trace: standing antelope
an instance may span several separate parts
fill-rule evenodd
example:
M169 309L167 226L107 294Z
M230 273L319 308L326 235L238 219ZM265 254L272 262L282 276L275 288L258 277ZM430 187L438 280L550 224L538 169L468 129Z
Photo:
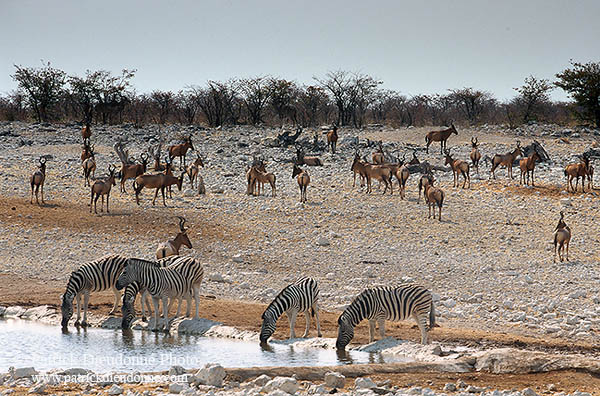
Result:
M384 165L375 165L367 163L365 159L364 170L367 181L367 194L372 192L371 180L374 178L381 182L383 182L385 186L383 194L387 191L388 187L390 188L390 194L393 194L392 174L392 170L388 167Z
M382 141L377 142L378 146L378 147L375 152L372 153L372 157L373 163L379 165L384 164L385 160L385 157L382 145Z
M503 165L501 166L506 166L507 170L507 177L514 178L512 174L512 169L513 163L518 156L522 154L519 140L517 141L515 150L511 152L504 154L497 154L493 156L492 162L492 166L490 171L493 175L493 178L496 179L495 174L495 170L498 166Z
M191 136L184 137L184 143L170 146L168 150L169 154L169 158L172 160L175 157L179 157L180 161L180 168L185 170L186 162L186 156L188 149L195 150L192 143Z
M399 189L400 187L400 193L401 199L405 199L405 194L406 184L408 179L410 175L410 171L403 164L400 168L395 171L395 175L398 180L400 184Z
M432 173L428 172L428 173L423 174L419 180L418 186L419 190L418 202L420 202L421 193L422 189L424 189L428 186L433 186L435 180ZM424 192L424 199L427 204L427 197Z
M332 154L335 154L338 138L337 130L338 128L336 124L334 124L332 129L327 133L327 138L328 146L331 150Z
M433 209L433 219L435 219L435 206L437 205L439 209L439 214L438 218L441 222L441 214L443 202L445 194L441 189L433 186L429 184L425 185L425 190L424 194L426 202L427 202L429 211L428 218L431 218L432 207Z
M355 182L357 173L359 175L360 187L364 186L364 181L366 177L366 175L364 170L364 166L365 162L361 161L360 156L358 151L355 151L355 156L352 164L351 169L353 172L353 187L355 187Z
M89 139L84 139L82 151L81 156L81 160L82 162L89 158L93 156L94 148L90 143Z
M535 186L534 181L534 172L536 161L539 161L541 159L537 152L534 150L532 154L529 157L521 159L519 162L520 172L521 170L520 179L520 184L524 184L529 185L529 174L531 171L531 180L532 186Z
M447 140L452 133L459 135L453 123L451 123L451 127L447 129L443 130L435 131L428 132L425 138L426 144L426 151L428 154L428 149L431 143L435 141L440 141L440 154L442 154L447 145Z
M272 173L264 172L255 167L251 167L249 171L249 176L251 180L251 188L253 195L260 195L261 187L263 187L263 193L264 191L264 184L269 183L272 189L272 197L276 197L276 176Z
M445 165L450 165L453 173L453 177L454 181L453 187L458 187L459 181L459 172L463 176L464 180L462 188L464 188L468 180L469 186L470 189L471 185L469 170L469 164L465 161L453 159L450 155L450 150L446 149L444 150L445 158Z
M126 192L125 188L125 184L126 180L132 179L144 174L146 172L149 156L145 153L140 154L141 164L123 164L121 170L120 192Z
M588 173L587 171L588 181L588 188L590 191L594 188L593 185L593 179L594 169L592 165L590 164L588 167Z
M300 202L307 202L307 188L310 182L310 177L307 171L302 169L296 164L294 164L293 169L292 178L297 176L297 180L300 190L301 195L300 198Z
M479 175L479 163L481 159L481 154L478 149L478 141L477 137L473 138L474 137L471 138L472 150L470 154L470 160L471 158L473 168L476 169L477 174Z
M567 165L564 171L564 174L567 178L567 191L569 191L569 185L573 192L577 192L578 181L581 176L582 180L582 192L584 192L585 179L587 175L589 178L589 157L584 154L579 163L575 164L571 164ZM573 189L572 182L572 178L576 178L576 184L575 189Z
M95 174L96 166L95 156L93 151L92 149L91 155L89 158L85 159L82 163L83 175L85 180L84 182L84 186L90 186L90 178L94 178Z
M254 155L252 165L248 169L246 174L247 184L247 195L252 195L253 191L254 181L253 181L251 172L252 168L256 168L258 170L262 172L266 172L265 162L263 158L262 157L258 158Z
M34 172L30 178L31 192L31 197L30 202L32 205L32 201L34 192L34 186L35 188L36 203L39 205L38 194L38 190L39 192L41 186L41 201L44 205L44 185L46 174L46 159L40 156L38 170Z
M176 184L179 190L181 192L184 175L185 177L185 172L183 172L179 178L163 174L158 174L150 175L146 174L138 176L133 183L133 187L135 191L136 198L136 202L139 206L139 195L143 188L155 188L156 190L152 203L154 206L159 190L161 191L163 200L163 205L166 206L165 197L165 189L174 184Z
M84 141L91 138L91 132L90 123L88 122L87 121L85 125L82 129L81 134Z
M192 164L187 167L186 171L190 180L190 182L193 189L194 187L194 182L197 178L199 173L199 167L203 167L204 165L201 156L198 154L196 154L196 159Z
M557 246L558 244L558 254L561 262L563 262L563 255L566 246L566 261L569 261L568 257L569 245L571 237L571 231L568 225L564 221L564 215L562 211L560 213L560 219L554 231L554 257L553 261L556 262Z
M179 251L182 245L192 249L192 245L187 234L187 228L185 228L185 218L178 216L179 220L179 227L180 231L175 238L159 244L156 254L156 259L162 259L166 257L175 255L179 255Z
M108 178L95 180L91 187L90 214L92 210L92 202L94 205L94 213L97 214L97 201L100 196L102 197L101 212L103 211L104 201L104 195L106 195L106 205L107 213L109 213L109 201L110 191L112 186L116 185L115 178L115 172L116 168L112 163L109 167L109 174Z

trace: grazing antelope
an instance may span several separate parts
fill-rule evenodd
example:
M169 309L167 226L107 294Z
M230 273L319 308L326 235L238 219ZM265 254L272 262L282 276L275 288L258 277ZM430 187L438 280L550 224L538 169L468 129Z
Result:
M435 141L440 141L440 154L442 154L447 145L447 140L452 133L459 135L453 123L451 123L451 127L447 129L443 130L435 131L428 132L425 138L426 144L426 151L428 154L428 149L431 143Z
M317 157L313 156L306 156L301 146L297 145L296 146L296 164L300 165L317 166L323 166L323 164L321 160Z
M328 146L331 150L332 154L335 154L338 138L337 130L338 128L336 124L334 124L332 129L327 133L327 138Z
M31 197L30 202L32 205L32 201L34 192L34 186L35 188L35 192L36 202L39 206L38 193L41 187L41 201L44 205L44 185L46 174L46 161L47 161L44 157L40 157L39 160L38 170L34 172L30 178L31 192Z
M372 157L373 163L379 165L384 164L385 160L385 157L382 145L382 141L377 142L378 146L378 147L375 152L372 153Z
M133 187L135 191L136 198L136 202L139 206L139 195L143 188L154 188L156 189L154 198L152 202L154 206L159 190L161 191L163 200L163 205L166 206L165 197L165 189L172 185L176 184L180 192L181 190L184 176L186 175L183 171L180 177L171 176L163 174L156 174L152 175L146 174L138 176L133 183Z
M87 139L89 140L90 139L92 134L91 133L90 123L88 122L87 121L85 125L82 129L81 134L84 141Z
M445 158L445 165L450 165L451 169L452 169L454 182L453 187L458 187L459 181L459 172L463 176L464 180L462 188L464 188L468 180L469 186L470 189L471 185L469 170L469 164L465 161L453 159L450 155L450 150L446 149L444 150Z
M558 245L558 254L561 262L563 262L563 255L566 246L566 261L569 261L568 257L569 245L571 237L571 231L568 225L564 221L564 215L562 211L560 213L560 219L554 231L554 257L553 261L556 262L557 247Z
M493 178L496 179L495 174L495 170L498 166L503 165L501 166L506 166L507 170L507 177L514 178L512 174L512 169L513 163L518 156L522 154L519 140L517 141L515 150L511 152L504 154L497 154L493 156L492 162L492 166L490 171L493 175Z
M122 164L121 173L120 192L126 192L125 188L125 184L126 180L132 179L144 174L146 172L149 156L145 153L140 154L141 164Z
M534 172L536 161L539 161L541 159L537 152L534 150L532 154L529 157L521 159L519 162L520 172L521 170L520 179L520 184L524 184L529 185L529 174L531 171L531 180L532 186L535 186L534 181Z
M179 231L175 238L159 244L156 253L156 259L162 259L166 257L175 255L179 255L179 250L183 245L192 250L192 245L187 234L187 228L185 228L185 218L178 216L179 220Z
M575 164L571 164L567 165L564 171L564 174L567 178L567 191L569 191L569 185L573 192L577 192L578 181L581 176L582 180L582 192L584 192L585 178L589 176L589 158L587 155L583 155L580 162ZM572 182L572 178L576 178L576 184L575 189L573 189Z
M353 187L355 187L356 174L357 175L358 173L360 180L360 187L364 186L364 181L366 177L366 175L364 170L364 166L365 162L361 161L360 156L358 151L355 151L355 156L352 164L351 169L353 172Z
M383 194L387 191L388 187L390 188L390 194L393 194L392 175L393 177L392 171L390 168L384 165L379 165L369 164L365 159L364 171L367 181L367 193L372 193L371 180L374 178L383 183L385 186Z
M472 166L476 169L477 174L479 175L479 163L481 159L481 154L478 149L478 140L479 139L471 137L472 150L470 154L470 158L472 162Z
M185 159L186 161L186 156L188 149L195 151L192 143L191 135L184 138L184 143L175 145L169 147L168 151L169 153L169 157L171 160L175 157L179 157L180 161L180 168L185 169L186 164Z
M433 186L435 180L432 173L428 172L428 173L423 174L419 180L418 186L419 188L419 192L418 201L416 202L420 202L421 193L422 189L425 189L429 184L429 186ZM423 192L425 202L427 203L427 196Z
M101 212L103 211L104 201L104 197L106 194L106 205L107 213L109 213L109 199L110 193L112 186L116 185L115 178L115 173L116 167L112 163L109 167L109 176L104 179L98 179L92 184L91 189L90 214L92 209L92 202L94 205L94 213L98 214L97 213L97 201L100 196L102 197Z
M433 219L435 219L435 206L437 205L439 209L439 214L438 218L441 222L441 214L444 197L444 192L439 188L432 186L434 185L427 184L425 186L425 190L424 194L426 202L427 202L429 211L428 218L431 218L432 207L433 209Z
M94 155L94 146L91 145L89 139L84 139L84 141L81 156L81 160L82 162L91 157Z
M292 178L297 177L297 181L300 189L300 202L307 202L307 188L310 182L310 177L308 171L301 169L297 164L293 164L293 169Z
M253 195L260 195L261 191L261 187L263 187L263 193L264 191L264 184L269 183L272 189L272 197L276 197L276 176L272 173L264 172L255 167L251 167L249 171L252 186L251 188Z
M91 156L83 161L82 163L83 175L85 180L84 182L84 186L90 186L90 181L91 177L93 179L95 175L96 165L95 156L93 151L92 150Z
M197 178L199 173L199 167L203 167L204 165L201 156L198 154L196 154L196 159L192 164L187 167L186 171L190 180L190 182L193 189L194 187L194 182Z

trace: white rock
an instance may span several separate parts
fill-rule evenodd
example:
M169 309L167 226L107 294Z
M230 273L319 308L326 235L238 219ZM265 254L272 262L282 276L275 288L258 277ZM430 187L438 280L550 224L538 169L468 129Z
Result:
M322 237L320 237L319 239L318 237L317 244L320 246L329 246L330 244L330 243L326 238Z
M371 389L376 387L376 384L368 377L360 377L355 379L355 389Z
M244 259L241 254L237 254L233 256L232 260L236 263L243 263L244 261Z
M182 384L180 383L171 383L169 386L169 393L178 394L182 392L182 391L187 388Z
M345 384L345 376L339 373L335 372L329 372L327 373L326 373L324 378L325 384L327 387L334 388L343 388Z
M521 392L523 396L537 396L537 394L533 389L529 388L526 388L521 391Z
M455 300L453 299L449 299L442 302L442 304L448 308L453 308L457 304Z
M183 195L186 197L191 197L195 196L196 193L195 190L191 189L185 189Z
M114 383L108 391L108 395L114 396L117 395L123 394L124 390L122 387Z
M226 375L224 368L219 364L207 364L197 372L195 376L197 382L207 385L220 387L223 385L223 381Z
M217 273L210 273L208 277L209 281L218 282L225 282L225 280L221 274Z
M270 381L263 387L263 391L267 392L271 392L277 390L285 392L289 394L293 394L297 392L299 388L299 385L295 378L287 377L278 377L280 376L274 378Z
M19 368L15 369L13 368L9 368L9 373L13 379L27 378L33 376L31 375L36 375L39 373L32 367L25 367L23 368Z
M251 382L253 384L258 387L262 387L271 380L271 379L272 378L265 374L262 374Z
M455 384L451 383L446 383L443 389L444 391L449 392L453 392L457 390L457 388Z

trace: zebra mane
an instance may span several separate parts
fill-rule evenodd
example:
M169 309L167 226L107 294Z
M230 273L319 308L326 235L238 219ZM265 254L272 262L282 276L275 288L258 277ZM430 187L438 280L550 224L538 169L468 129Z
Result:
M143 265L147 266L160 267L160 264L154 261L136 258L129 258L126 265L132 264L137 265Z
M367 297L372 295L375 291L372 289L366 289L358 295L342 313L338 321L342 321L342 317L348 317L348 318L354 327L363 320L369 314L371 309L373 308L371 304L364 301Z
M283 294L293 285L291 284L280 291L278 295L272 300L261 316L262 320L267 312L273 312L276 314L276 318L278 318L288 309L290 305L290 300L283 298ZM281 312L277 311L281 308Z

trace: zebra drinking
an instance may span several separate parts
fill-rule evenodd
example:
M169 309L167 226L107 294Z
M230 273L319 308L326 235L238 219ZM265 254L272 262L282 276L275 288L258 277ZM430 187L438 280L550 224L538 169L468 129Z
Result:
M364 319L369 319L369 342L374 342L375 323L378 322L381 339L385 336L385 320L399 321L407 319L411 316L415 319L421 332L421 344L428 344L427 316L429 315L429 329L435 326L435 311L430 291L421 286L409 284L405 284L397 287L384 287L368 288L358 295L339 317L338 322L338 334L336 345L337 349L344 349L354 337L354 327Z
M108 289L112 289L115 295L115 301L112 309L109 314L113 314L117 307L120 295L116 287L116 282L127 262L127 258L117 255L110 255L83 265L77 270L71 273L65 292L62 296L62 302L61 306L62 318L61 325L65 330L73 313L73 299L77 298L77 318L74 324L79 327L81 298L83 294L84 315L81 324L83 327L87 326L87 310L90 292L103 291Z
M290 339L295 338L295 326L297 314L303 312L306 319L306 328L302 337L307 337L309 332L310 324L310 319L309 310L312 316L316 316L316 322L318 337L322 336L320 328L320 324L318 310L318 297L319 291L317 282L314 279L305 277L285 287L268 306L262 315L263 321L260 334L260 339L261 343L266 343L268 339L275 331L277 319L285 312L288 318L290 326Z

